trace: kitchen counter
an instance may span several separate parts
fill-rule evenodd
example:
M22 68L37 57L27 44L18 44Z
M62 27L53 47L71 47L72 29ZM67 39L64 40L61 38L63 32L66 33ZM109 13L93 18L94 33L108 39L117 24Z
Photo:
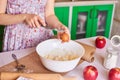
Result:
M74 76L78 77L77 78L77 80L84 80L83 77L83 70L85 67L86 66L91 65L95 66L98 70L99 74L97 80L107 80L108 72L108 70L104 68L103 64L104 58L106 54L106 48L110 47L110 41L111 40L107 39L107 43L106 45L103 49L99 49L97 48L95 52L95 61L91 63L85 61L80 64L73 70L64 74L65 77ZM16 54L16 56L20 56L18 58L20 59L26 56L31 55L30 58L33 58L31 57L35 58L32 56L33 51L34 52L35 52L35 48L31 48L27 49L15 51L5 52L0 53L0 72L2 71L3 67L7 65L15 60L11 58L13 57L10 57L12 53ZM78 41L85 43L92 46L95 46L94 42L96 37L90 37L92 38L88 38L77 40ZM31 63L33 66L36 64L31 62ZM120 67L120 63L118 63L117 66ZM118 59L118 62L120 62L120 59ZM26 64L30 64L30 63L26 63ZM38 71L40 71L39 69L38 67ZM14 66L16 65L14 64L13 64ZM8 68L11 69L11 67ZM39 67L39 64L38 65Z

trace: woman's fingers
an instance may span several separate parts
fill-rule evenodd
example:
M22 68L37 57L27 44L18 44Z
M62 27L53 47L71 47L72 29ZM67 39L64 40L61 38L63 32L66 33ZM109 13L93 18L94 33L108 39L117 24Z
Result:
M60 29L58 30L58 34L57 35L58 39L64 39L65 42L70 40L70 34L69 29L65 26L63 25L57 29ZM59 32L59 30L60 30L60 31ZM62 31L61 32L61 30L62 30Z
M35 28L36 26L33 20L31 20L32 26L33 27Z
M42 25L38 22L37 18L34 22L37 28L40 28L41 26Z
M44 20L39 17L38 18L38 22L43 26L47 26L46 25L45 21L42 21Z
M62 32L58 32L57 34L57 38L60 39L60 35L61 37Z
M70 39L70 33L69 29L65 26L62 26L62 28L66 34L67 33L69 36L69 41Z
M43 19L41 18L40 17L40 16L33 14L25 14L26 16L25 21L23 21L31 27L35 27L34 28L38 27L39 28L41 26L46 26L46 25Z

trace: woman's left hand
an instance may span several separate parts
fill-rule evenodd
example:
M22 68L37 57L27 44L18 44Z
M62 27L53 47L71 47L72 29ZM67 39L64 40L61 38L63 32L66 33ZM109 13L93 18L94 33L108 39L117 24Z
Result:
M70 32L68 28L64 25L62 25L56 29L58 29L58 31L57 35L58 39L61 39L64 33L67 34L66 37L68 40L67 41L71 40L70 39ZM65 35L64 38L65 40Z

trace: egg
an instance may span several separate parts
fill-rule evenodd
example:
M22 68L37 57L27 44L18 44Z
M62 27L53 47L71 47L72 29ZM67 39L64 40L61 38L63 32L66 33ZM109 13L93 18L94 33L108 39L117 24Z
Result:
M64 32L64 34L63 32L60 36L61 41L62 39L62 42L68 42L69 40L69 35L68 34Z

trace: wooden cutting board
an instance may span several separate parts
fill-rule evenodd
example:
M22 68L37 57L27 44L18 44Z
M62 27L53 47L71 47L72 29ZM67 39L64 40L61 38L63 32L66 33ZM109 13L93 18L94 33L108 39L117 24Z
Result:
M2 80L15 80L19 77L21 76L27 78L29 78L35 80L76 80L76 78L74 77L65 78L63 77L59 74L42 74L38 73L40 74L34 73L28 73L30 74L26 73L14 73L6 72L2 72L0 78Z
M28 77L32 75L34 77L33 75L38 76L42 74L48 74L46 76L49 74L55 74L53 75L58 76L58 74L62 75L63 76L67 73L57 73L50 71L43 66L39 57L37 53L36 52L32 52L32 53L20 59L19 60L20 63L25 65L26 66L26 70L25 73L32 73L30 74L24 74L25 75L29 76ZM16 64L17 63L13 62L0 68L1 76L2 80L8 80L12 77L14 78L15 77L15 79L17 75L17 77L20 75L24 75L22 74L18 74L17 72L16 74L15 68ZM84 61L91 62L93 61L94 55L95 47L90 46L82 43L79 44L82 44L85 49L85 53L80 61L78 65ZM62 80L77 80L73 78L67 79L69 78L65 78ZM7 78L6 75L15 75L15 76L7 76L10 77L7 79L5 78ZM15 73L2 73L4 72L15 72ZM48 80L52 80L54 79L50 79ZM55 80L57 80L56 78ZM36 74L37 73L39 74Z
M32 52L32 53L20 59L19 60L20 63L25 65L27 70L28 70L28 73L56 73L51 71L50 71L45 68L42 64L40 59L37 53L36 52ZM85 49L85 53L79 63L79 64L83 62L84 61L91 62L92 58L94 58L94 55L95 47L90 46L82 43L82 44ZM12 62L12 63L6 65L0 68L0 72L15 72L15 70L16 62Z

